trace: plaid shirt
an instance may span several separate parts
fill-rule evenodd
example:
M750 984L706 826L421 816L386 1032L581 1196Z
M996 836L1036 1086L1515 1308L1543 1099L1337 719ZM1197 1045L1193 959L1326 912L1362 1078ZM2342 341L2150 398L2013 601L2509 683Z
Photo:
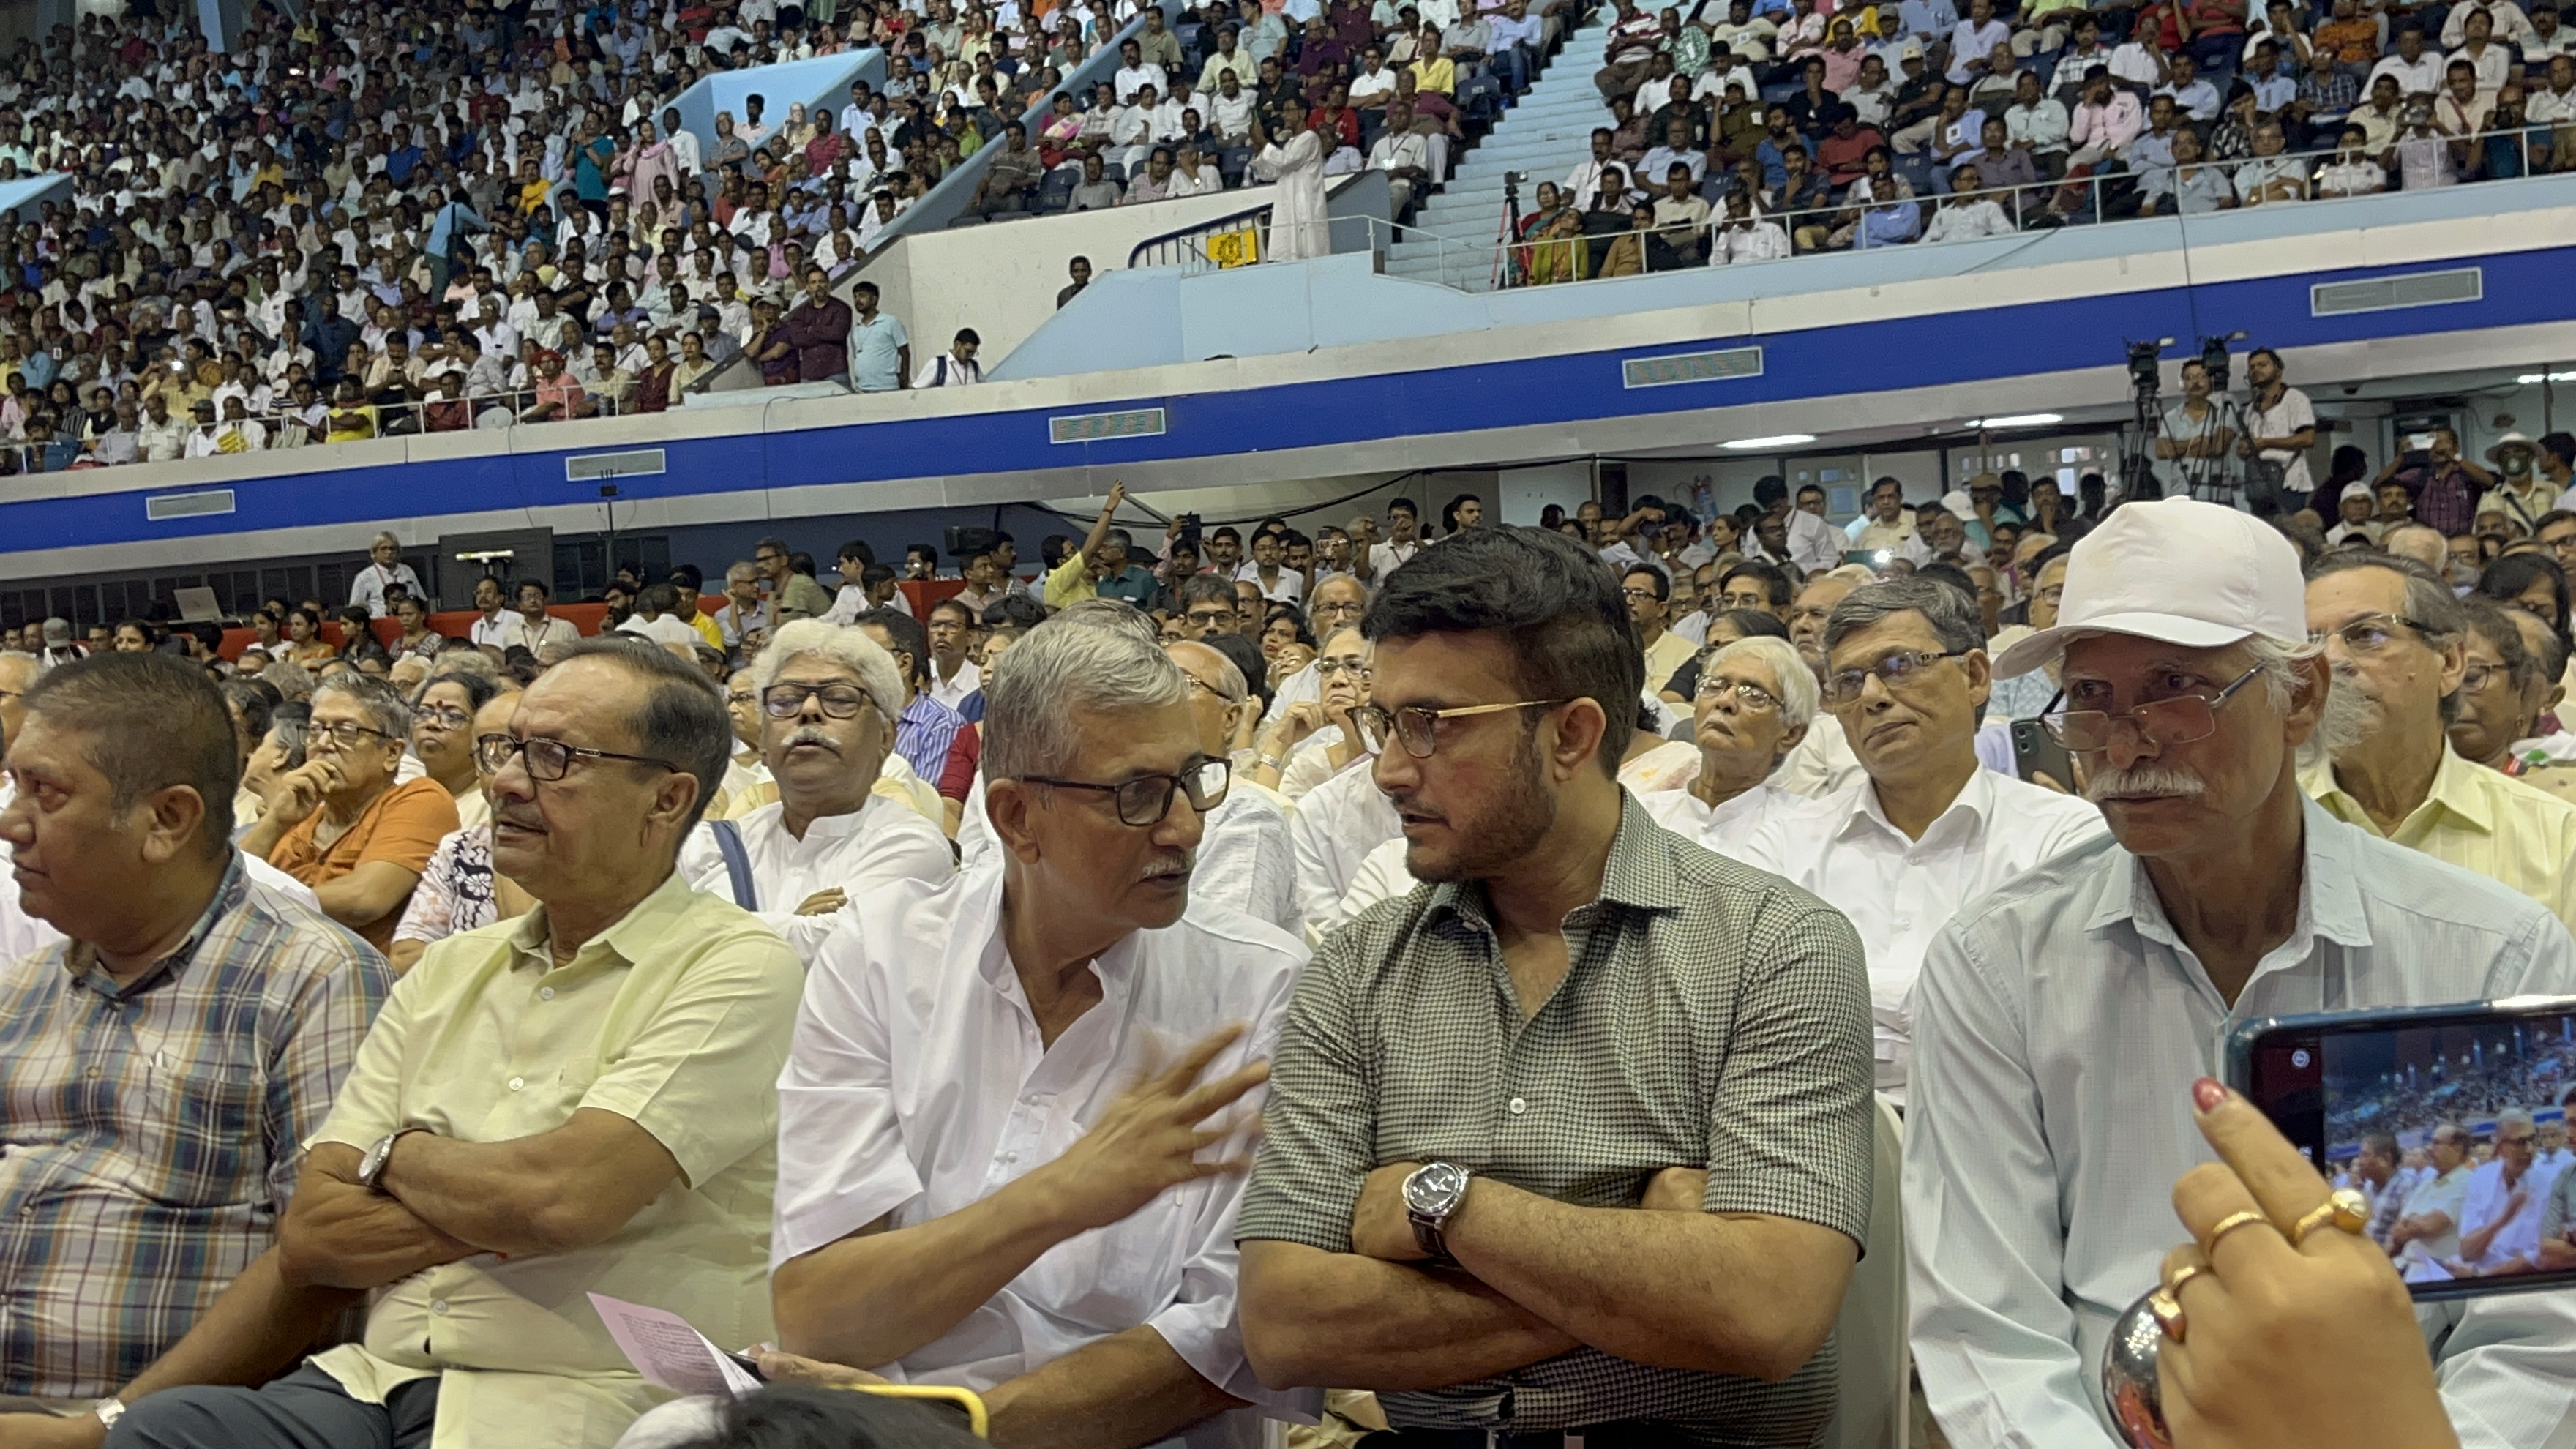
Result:
M1571 969L1539 1012L1523 1021L1480 885L1431 884L1372 908L1327 938L1301 979L1275 1059L1262 1143L1235 1234L1349 1253L1351 1215L1366 1175L1384 1162L1442 1160L1575 1206L1635 1208L1654 1172L1680 1164L1708 1170L1704 1211L1784 1216L1864 1238L1870 1207L1871 1027L1864 953L1849 921L1813 896L1666 832L1631 798L1606 861L1598 899L1569 913L1564 924ZM1783 1383L1643 1365L1585 1347L1484 1381L1378 1396L1393 1425L1540 1432L1636 1419L1676 1425L1672 1445L1752 1448L1813 1444L1833 1413L1838 1357L1832 1340Z
M181 1338L216 1295L269 1246L294 1182L304 1136L319 1129L392 980L384 960L348 931L250 881L237 857L185 942L132 983L119 989L84 942L60 942L0 969L0 1346L0 1393L86 1400L114 1392Z

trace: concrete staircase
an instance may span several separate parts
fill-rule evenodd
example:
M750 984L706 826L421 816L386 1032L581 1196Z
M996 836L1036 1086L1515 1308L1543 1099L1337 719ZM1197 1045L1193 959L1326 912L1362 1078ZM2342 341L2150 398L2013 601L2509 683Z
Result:
M1524 214L1533 207L1539 181L1559 182L1589 156L1591 131L1611 117L1592 79L1601 67L1611 7L1605 4L1591 13L1557 53L1530 92L1459 163L1447 184L1421 204L1399 241L1389 248L1384 273L1479 292L1493 289L1499 268L1498 244L1504 213L1504 176L1508 171L1525 173L1518 200ZM1649 12L1667 8L1666 0L1644 0Z

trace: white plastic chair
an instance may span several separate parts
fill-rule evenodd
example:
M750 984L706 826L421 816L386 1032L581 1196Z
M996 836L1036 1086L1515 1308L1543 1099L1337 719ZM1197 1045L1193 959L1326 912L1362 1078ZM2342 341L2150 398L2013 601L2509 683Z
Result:
M1901 1136L1897 1115L1884 1097L1874 1097L1873 1189L1865 1252L1848 1283L1836 1326L1840 1357L1837 1412L1822 1442L1823 1449L1907 1449L1910 1367L1906 1336L1905 1259L1900 1198Z

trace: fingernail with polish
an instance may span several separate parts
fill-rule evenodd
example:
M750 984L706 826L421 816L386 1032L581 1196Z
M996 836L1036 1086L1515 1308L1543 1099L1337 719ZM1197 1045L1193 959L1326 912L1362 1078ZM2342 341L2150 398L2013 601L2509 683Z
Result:
M2223 1085L2214 1079L2203 1077L2193 1083L2192 1094L2198 1110L2204 1114L2215 1110L2227 1100L2227 1091Z

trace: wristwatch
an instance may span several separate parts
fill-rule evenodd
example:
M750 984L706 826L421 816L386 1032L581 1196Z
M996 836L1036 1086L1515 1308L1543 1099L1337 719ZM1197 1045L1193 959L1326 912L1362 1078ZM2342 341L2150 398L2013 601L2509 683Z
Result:
M407 1127L385 1135L372 1144L362 1157L357 1178L358 1185L375 1192L381 1192L380 1180L387 1166L393 1146L400 1137L411 1132L427 1130L415 1127Z
M91 1412L102 1425L112 1429L126 1411L127 1406L117 1397L112 1395L96 1401Z
M1462 1203L1471 1182L1471 1173L1455 1165L1436 1161L1420 1167L1405 1178L1402 1191L1409 1221L1421 1250L1436 1260L1453 1261L1445 1245L1444 1230Z

